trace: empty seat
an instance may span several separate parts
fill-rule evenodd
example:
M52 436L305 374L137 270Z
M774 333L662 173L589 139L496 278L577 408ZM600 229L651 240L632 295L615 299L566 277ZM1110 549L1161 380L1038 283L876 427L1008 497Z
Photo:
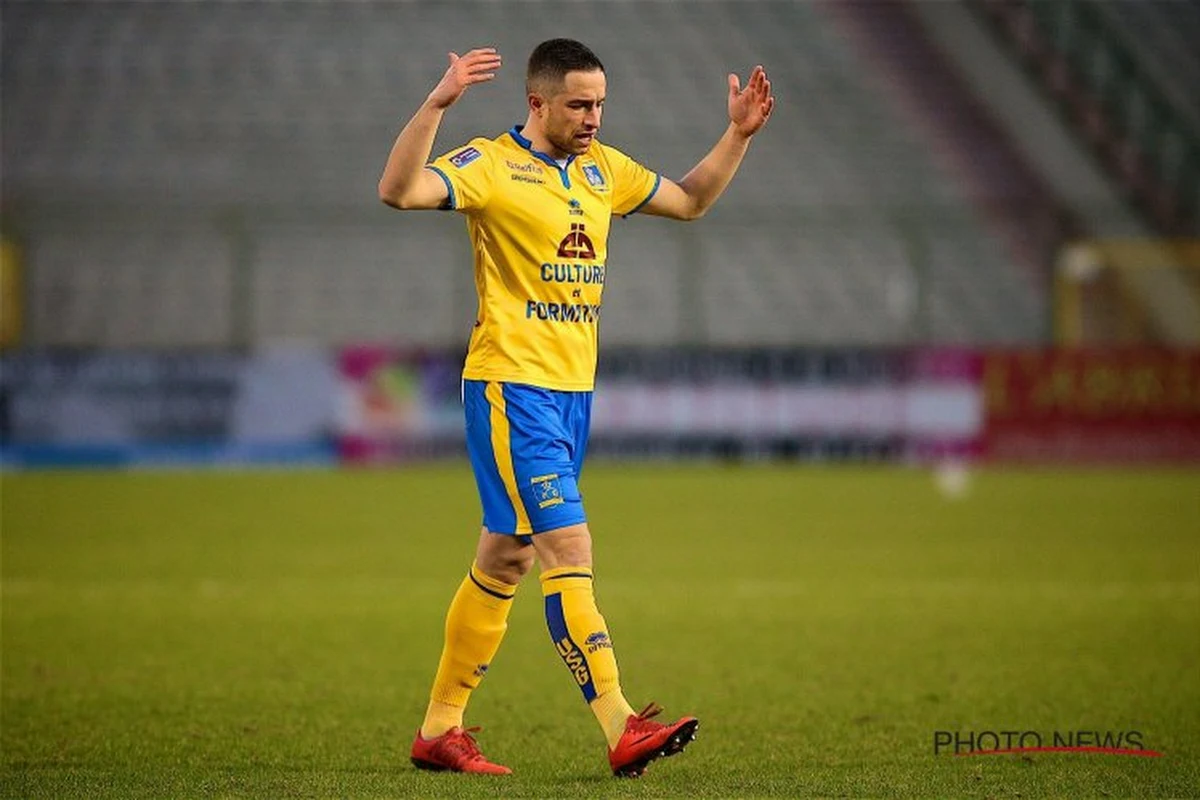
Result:
M620 3L302 3L15 3L6 5L3 32L3 164L6 207L53 207L62 197L127 215L107 230L76 233L28 214L22 231L31 242L31 339L42 344L148 345L228 345L243 339L386 340L422 346L456 346L465 340L474 311L470 259L460 218L388 214L375 197L375 184L394 135L445 69L446 50L494 44L506 59L495 82L472 89L446 118L434 150L438 154L477 135L496 135L524 118L524 58L537 41L567 32L588 41L605 63L610 85L602 137L669 177L680 178L726 129L725 74L765 63L779 99L776 114L717 208L700 223L683 227L647 218L614 225L602 340L618 344L888 343L926 337L966 342L1029 342L1041 336L1046 288L1030 286L907 122L894 114L865 66L815 4L790 2ZM167 230L138 207L175 209ZM248 243L213 219L239 218Z

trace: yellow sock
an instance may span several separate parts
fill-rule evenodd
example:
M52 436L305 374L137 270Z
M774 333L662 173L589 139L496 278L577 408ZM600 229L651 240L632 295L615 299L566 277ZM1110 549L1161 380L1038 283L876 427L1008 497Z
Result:
M467 576L460 585L451 603L446 617L444 645L425 718L421 727L421 735L427 738L439 736L453 727L462 725L464 711L471 692L479 685L501 643L507 627L507 618L517 586L500 581L485 574L473 563Z
M599 696L591 702L590 707L603 730L610 749L614 748L624 731L628 717L635 713L619 688Z
M547 623L555 648L567 666L605 733L610 748L614 746L624 729L626 718L634 713L621 692L617 664L605 621L599 612L594 598L592 572L590 568L576 567L563 567L543 571L540 578L543 590Z

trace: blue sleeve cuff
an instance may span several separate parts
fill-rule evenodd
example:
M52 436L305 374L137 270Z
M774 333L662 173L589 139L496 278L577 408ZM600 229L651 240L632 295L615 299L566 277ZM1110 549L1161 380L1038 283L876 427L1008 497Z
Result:
M657 192L661 183L661 175L657 174L656 173L654 185L646 197L635 207L627 213L622 215L622 218L626 218L632 214L636 213L650 201Z
M446 202L442 207L443 210L453 210L457 209L456 196L454 186L446 173L438 167L431 165L426 165L426 168L436 173L444 182L448 190L448 197Z

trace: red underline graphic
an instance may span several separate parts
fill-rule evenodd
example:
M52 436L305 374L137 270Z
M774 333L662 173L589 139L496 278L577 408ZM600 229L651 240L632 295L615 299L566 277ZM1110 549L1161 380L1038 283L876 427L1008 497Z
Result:
M1152 757L1162 757L1162 752L1152 750L1087 746L1043 746L1039 747L1023 747L988 750L974 750L955 753L959 756L993 755L1044 752L1064 752Z

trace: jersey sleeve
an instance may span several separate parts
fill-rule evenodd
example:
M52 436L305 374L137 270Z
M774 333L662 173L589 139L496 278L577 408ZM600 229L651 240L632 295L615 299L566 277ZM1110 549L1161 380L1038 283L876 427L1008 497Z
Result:
M603 146L613 184L613 214L624 216L634 213L650 200L658 189L661 179L660 175L650 170L615 148Z
M456 148L437 158L425 166L441 177L448 189L449 195L445 208L465 212L477 211L486 205L491 195L494 181L493 161L488 140L480 138L473 140L465 146Z

